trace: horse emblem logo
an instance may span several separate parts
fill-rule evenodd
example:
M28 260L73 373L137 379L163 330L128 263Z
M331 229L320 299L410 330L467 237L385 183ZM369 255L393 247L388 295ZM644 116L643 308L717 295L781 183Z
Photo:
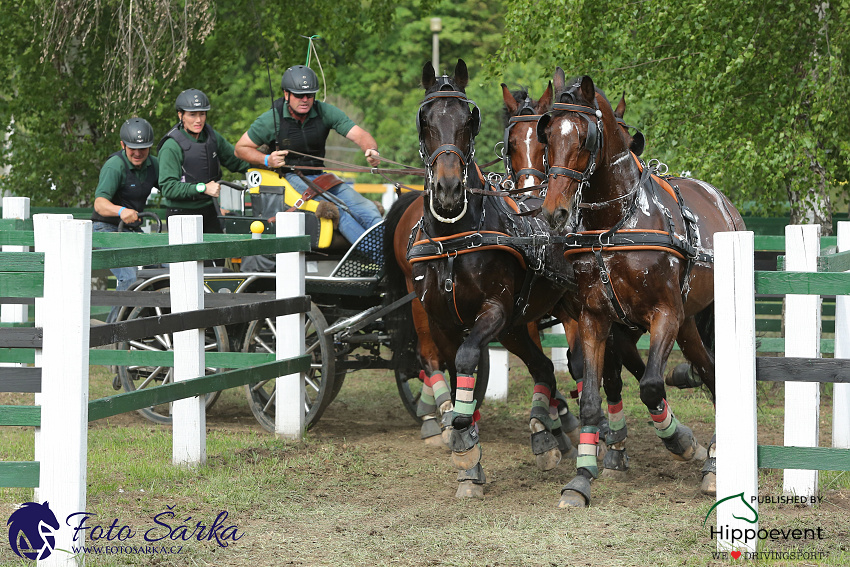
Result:
M733 518L745 521L754 525L758 520L759 516L757 511L748 503L744 497L744 493L742 491L741 493L729 496L718 501L711 507L706 515L703 526L704 524L704 527L711 512L721 504L727 501L739 498L744 505L754 514L754 518L750 519L746 517L738 516L733 514Z
M32 560L44 559L50 556L55 547L55 533L61 527L47 501L43 504L27 502L11 514L7 522L10 546L19 557Z

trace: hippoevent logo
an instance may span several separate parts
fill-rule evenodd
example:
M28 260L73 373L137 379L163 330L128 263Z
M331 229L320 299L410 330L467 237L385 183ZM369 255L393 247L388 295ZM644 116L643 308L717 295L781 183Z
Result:
M823 528L755 528L760 516L751 503L802 504L816 504L824 499L819 496L806 497L802 496L752 496L749 503L742 492L717 501L709 510L704 519L703 527L713 511L721 505L735 505L739 503L744 506L738 508L740 515L732 514L733 518L746 522L754 526L753 528L740 528L727 525L719 526L710 526L710 536L712 540L717 537L734 542L738 542L751 548L756 546L747 544L753 541L758 542L800 540L822 540L825 536ZM742 558L759 560L822 559L827 556L829 552L790 550L788 551L768 551L750 552L734 551L713 553L714 559Z
M55 532L60 528L59 523L48 502L42 504L27 502L12 513L7 522L10 546L19 557L32 560L40 560L49 557L54 550L55 542Z
M11 514L8 520L9 541L12 551L22 558L32 560L45 559L55 552L62 551L75 555L86 554L102 555L110 554L165 555L181 554L187 542L212 542L225 549L245 536L234 523L228 522L228 511L222 510L212 521L175 513L175 506L166 506L165 510L151 517L151 526L134 526L121 522L116 518L101 523L92 512L75 512L65 517L65 525L74 530L70 550L56 550L55 545L60 523L47 502L42 504L27 501Z

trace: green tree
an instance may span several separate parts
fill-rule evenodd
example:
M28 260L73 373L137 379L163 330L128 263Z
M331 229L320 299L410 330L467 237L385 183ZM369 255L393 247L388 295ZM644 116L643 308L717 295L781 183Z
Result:
M842 0L832 2L794 1L778 3L720 0L655 1L624 4L560 0L548 2L512 3L507 11L505 37L490 70L509 61L535 60L551 69L560 64L570 74L589 74L608 94L626 91L629 100L639 100L640 117L648 142L648 153L670 160L671 170L689 170L694 176L713 183L752 213L778 213L791 208L793 222L821 223L831 231L831 193L848 178L850 114L843 98L848 89L850 1Z
M303 60L307 44L299 35L322 34L331 55L331 71L354 55L359 42L391 19L392 8L389 0L317 2L308 5L257 0L216 1L212 0L49 0L22 3L0 0L0 11L5 15L0 30L0 70L6 80L0 86L0 124L7 125L9 136L0 150L0 169L11 167L0 179L0 191L31 197L34 205L90 206L100 167L108 155L119 148L117 132L122 121L135 114L149 119L159 137L176 121L173 102L180 91L191 87L203 89L212 99L211 123L234 142L258 113L269 106L265 63L269 60L275 82L286 67Z

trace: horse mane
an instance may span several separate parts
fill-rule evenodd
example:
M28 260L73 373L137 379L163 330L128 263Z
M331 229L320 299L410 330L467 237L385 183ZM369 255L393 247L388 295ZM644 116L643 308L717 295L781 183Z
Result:
M565 82L565 88L555 92L554 99L556 102L567 103L576 103L577 101L576 93L579 89L581 84L582 76L577 76ZM610 106L610 102L603 90L594 84L597 95L600 95ZM565 111L556 111L555 114L563 113Z

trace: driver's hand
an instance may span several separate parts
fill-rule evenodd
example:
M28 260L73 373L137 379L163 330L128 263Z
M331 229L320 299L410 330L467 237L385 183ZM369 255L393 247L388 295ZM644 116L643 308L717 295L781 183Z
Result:
M220 184L214 181L209 181L211 182L206 183L206 189L203 193L214 198L218 197L220 193Z
M380 162L379 157L379 151L376 149L367 149L364 154L369 164L373 167L378 167Z
M137 222L139 220L138 213L136 210L129 208L125 208L119 215L120 220L124 222L127 226Z
M288 154L288 150L280 150L270 153L268 163L269 168L274 169L282 167L285 165L285 158Z

